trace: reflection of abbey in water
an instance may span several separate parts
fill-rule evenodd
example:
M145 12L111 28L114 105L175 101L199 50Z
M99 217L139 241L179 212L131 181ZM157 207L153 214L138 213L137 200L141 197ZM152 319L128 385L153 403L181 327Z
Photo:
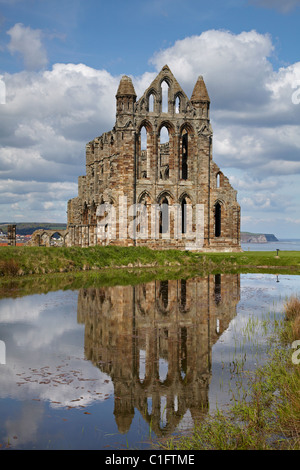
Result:
M124 286L82 289L79 293L78 308L78 320L85 325L85 349L87 358L104 372L109 374L114 384L115 402L114 414L120 432L127 432L130 428L136 407L158 437L173 432L188 410L195 419L208 405L208 393L211 371L211 359L212 347L236 314L236 306L239 299L239 275L225 275L221 274L186 280L156 281L136 286Z

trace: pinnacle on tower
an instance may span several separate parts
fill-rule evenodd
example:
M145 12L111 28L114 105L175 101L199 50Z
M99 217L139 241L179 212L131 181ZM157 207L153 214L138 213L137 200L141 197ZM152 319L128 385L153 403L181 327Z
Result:
M210 102L210 100L205 83L203 79L203 76L199 76L196 83L191 97L191 101L192 103L197 102Z
M136 98L136 93L133 85L132 82L131 78L125 75L121 78L121 79L116 96L116 97L121 96L135 96Z

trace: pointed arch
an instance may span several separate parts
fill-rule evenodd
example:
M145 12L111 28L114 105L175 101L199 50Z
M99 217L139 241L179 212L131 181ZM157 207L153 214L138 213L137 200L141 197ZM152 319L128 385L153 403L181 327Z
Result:
M180 91L174 95L174 113L177 114L182 113L183 110L185 106L185 99L184 94Z
M149 112L155 112L156 110L158 99L157 91L153 88L152 88L147 92L146 96L147 110Z
M138 197L137 199L140 204L147 202L149 202L151 205L152 199L150 193L146 190L144 190Z
M170 205L173 204L174 198L174 196L171 191L167 190L164 190L160 192L156 199L157 203L160 204L161 200L166 197Z
M153 128L151 122L147 119L142 119L138 126L137 125L138 133L139 134L140 134L143 127L145 127L146 130L149 134L153 132Z
M54 231L51 233L50 231L49 236L49 242L50 246L63 246L64 242L64 235L62 234L58 231Z

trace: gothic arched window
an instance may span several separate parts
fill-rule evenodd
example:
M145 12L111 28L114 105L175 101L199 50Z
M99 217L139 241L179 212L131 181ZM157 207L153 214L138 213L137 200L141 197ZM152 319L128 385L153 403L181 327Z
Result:
M178 114L180 111L180 98L178 95L175 100L175 114Z
M169 87L168 83L164 80L161 85L162 95L162 105L161 112L166 113L168 113L168 97Z
M154 112L154 105L155 101L154 94L151 94L149 97L149 112Z
M168 233L169 229L169 205L168 200L165 196L160 203L159 223L159 233L161 234Z

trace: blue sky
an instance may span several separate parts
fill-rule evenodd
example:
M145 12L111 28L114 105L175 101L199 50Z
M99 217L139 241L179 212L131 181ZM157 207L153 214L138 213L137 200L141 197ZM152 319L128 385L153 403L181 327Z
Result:
M113 0L109 2L90 0L0 0L0 80L2 84L2 103L0 107L0 222L47 221L65 222L67 200L77 195L77 178L85 173L85 143L113 127L115 116L115 93L122 74L130 75L139 98L166 62L184 90L189 96L198 77L203 74L211 99L211 120L214 133L213 157L238 191L238 199L242 208L242 231L273 233L282 238L300 238L300 157L300 76L299 39L300 0L233 0L229 1L175 0ZM5 87L5 104L3 100L3 83Z

